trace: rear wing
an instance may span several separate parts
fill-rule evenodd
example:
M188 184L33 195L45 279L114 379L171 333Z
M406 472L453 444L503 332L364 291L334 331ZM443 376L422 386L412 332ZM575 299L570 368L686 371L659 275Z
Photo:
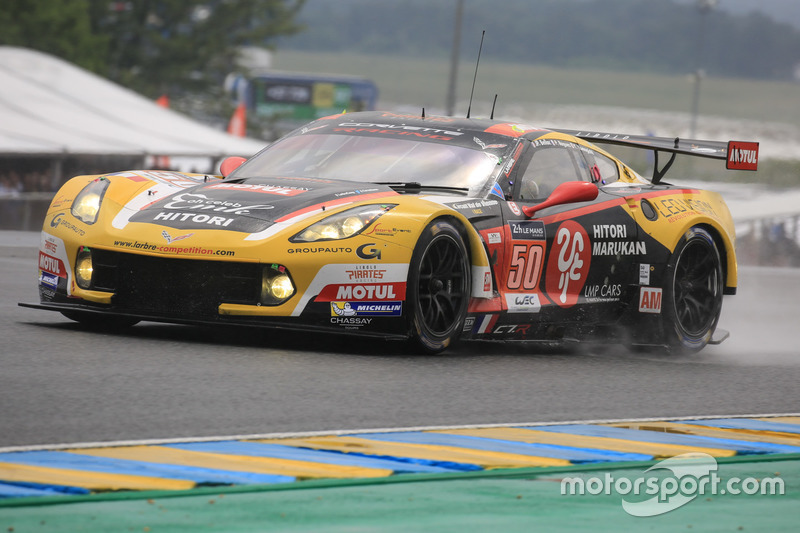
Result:
M589 142L619 145L650 150L654 152L655 160L652 183L658 184L672 165L677 154L725 160L727 169L736 170L757 170L759 143L742 141L713 141L637 135L618 134L576 130L566 130L559 129L553 130L580 138ZM671 154L670 159L659 169L658 156L662 152Z

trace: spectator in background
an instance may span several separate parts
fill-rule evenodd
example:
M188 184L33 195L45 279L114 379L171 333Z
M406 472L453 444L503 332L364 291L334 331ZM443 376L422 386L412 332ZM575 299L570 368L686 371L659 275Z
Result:
M20 193L23 192L23 186L21 181L17 172L12 170L8 173L0 176L0 197L9 198L18 198Z

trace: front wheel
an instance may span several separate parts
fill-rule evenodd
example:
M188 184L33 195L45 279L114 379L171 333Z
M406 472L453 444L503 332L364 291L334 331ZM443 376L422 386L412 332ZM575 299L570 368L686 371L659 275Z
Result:
M671 351L686 353L700 352L710 340L717 325L721 311L723 291L723 275L720 254L715 242L709 232L702 228L694 227L688 230L681 239L671 257L667 267L667 278L665 286L665 339Z
M438 353L443 351L457 339L463 327L470 295L470 262L464 241L457 229L451 223L444 221L436 221L425 228L415 248L409 269L408 288L406 301L410 308L409 312L411 335L414 344L428 353Z

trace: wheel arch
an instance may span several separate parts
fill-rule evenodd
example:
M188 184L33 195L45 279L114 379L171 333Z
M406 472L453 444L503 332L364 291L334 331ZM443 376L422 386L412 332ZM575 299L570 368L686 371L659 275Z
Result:
M451 223L460 233L465 243L471 267L471 298L486 298L492 296L494 287L487 287L485 281L487 273L494 284L494 278L489 257L483 240L472 224L465 218L457 213L445 213L432 220L439 220L444 219Z
M681 227L680 231L670 232L670 238L666 242L662 241L668 248L670 252L674 251L683 236L693 227L702 228L710 234L720 254L723 273L723 286L724 294L731 295L736 293L738 282L738 269L735 248L735 239L732 226L729 231L724 225L709 217L697 217L690 219Z
M713 225L699 223L695 220L684 232L672 253L666 272L666 283L664 287L663 330L665 346L670 352L683 353L696 353L703 349L711 340L720 318L723 297L726 293L727 261L724 237Z
M471 298L491 298L494 290L494 278L489 257L483 239L468 219L458 212L449 210L440 210L429 215L419 227L425 228L437 221L445 221L450 223L456 228L463 239L466 247L471 267ZM492 281L491 286L487 287L485 281L487 273Z
M698 224L694 224L693 227L699 227L707 231L711 236L720 254L723 274L723 294L732 295L736 293L738 282L738 266L737 262L734 242L723 230L713 223L707 222Z

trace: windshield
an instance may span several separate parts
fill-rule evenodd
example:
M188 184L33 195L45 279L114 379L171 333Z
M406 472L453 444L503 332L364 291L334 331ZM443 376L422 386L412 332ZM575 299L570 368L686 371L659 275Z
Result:
M500 156L479 150L448 144L402 139L366 136L319 134L306 134L286 138L274 144L238 169L231 178L279 176L291 177L295 176L368 182L417 183L423 186L456 187L476 192L486 186L494 171L499 168Z

